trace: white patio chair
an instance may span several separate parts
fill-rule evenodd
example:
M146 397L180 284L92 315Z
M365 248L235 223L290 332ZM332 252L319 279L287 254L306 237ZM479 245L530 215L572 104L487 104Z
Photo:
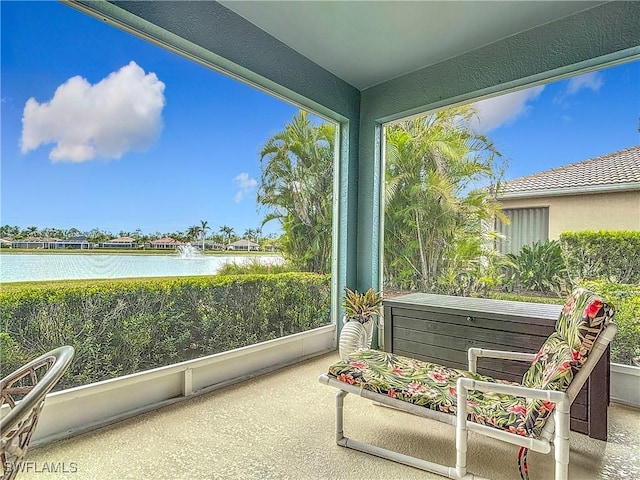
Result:
M53 350L35 359L9 375L0 381L0 406L5 412L0 420L0 467L2 474L2 480L10 480L15 479L19 471L38 421L47 394L52 390L64 373L73 358L74 350L72 346L64 346Z

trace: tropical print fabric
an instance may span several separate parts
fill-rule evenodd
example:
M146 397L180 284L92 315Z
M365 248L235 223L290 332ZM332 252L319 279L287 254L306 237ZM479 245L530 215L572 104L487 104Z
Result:
M533 388L566 391L576 373L586 361L600 332L609 324L614 312L612 307L594 293L582 288L576 288L563 307L556 325L556 331L545 342L536 355L529 370L523 376L522 385ZM552 410L546 409L543 400L527 399L527 426L538 435Z
M523 377L522 385L533 388L562 391L566 391L580 365L578 361L576 350L571 348L558 333L554 332L545 342L534 359L532 365ZM526 405L527 409L526 420L527 429L534 432L534 436L539 435L547 418L554 409L554 405L539 399L527 399Z
M560 335L578 354L578 361L580 365L584 364L599 334L610 322L614 314L614 309L601 297L583 288L576 288L568 299L563 308L556 324L556 330Z
M375 350L362 350L352 353L348 360L339 362L331 366L328 373L339 381L358 386L367 390L448 414L457 414L457 398L456 383L458 378L465 377L491 382L518 385L478 374ZM576 373L586 360L597 337L613 316L613 309L601 298L583 289L575 289L564 307L556 325L556 331L546 340L523 378L522 385L533 388L565 391ZM477 423L529 437L538 437L546 420L556 406L551 402L501 394L469 391L467 399L467 418Z
M328 374L339 381L358 386L367 390L445 413L455 415L457 411L457 396L456 383L458 378L465 377L497 383L518 385L517 383L507 382L467 371L450 368L437 364L417 360L385 352L370 349L358 351L350 355L349 361L342 361L330 366ZM529 437L533 433L526 430L526 402L524 398L501 394L469 391L467 399L468 418L475 422ZM547 408L554 408L551 403Z

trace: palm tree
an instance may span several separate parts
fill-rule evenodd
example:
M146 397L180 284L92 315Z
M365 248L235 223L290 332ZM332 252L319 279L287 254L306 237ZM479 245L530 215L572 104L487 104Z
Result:
M192 225L194 226L190 226L187 230L186 237L190 240L196 240L200 233L200 226L196 225Z
M255 241L256 233L256 231L252 229L246 229L244 233L244 237L252 241Z
M388 127L386 141L385 216L385 282L404 288L418 288L428 291L449 290L442 293L454 293L450 289L468 279L469 271L479 268L485 239L481 227L500 214L500 208L487 189L473 189L482 183L494 180L497 160L500 156L489 139L472 131L470 123L476 112L472 106L461 106L404 122Z
M16 226L11 226L7 224L0 227L0 237L4 238L5 237L11 237L13 238L20 235L20 227Z
M219 230L222 234L224 239L225 236L228 244L230 243L232 235L234 234L234 229L231 227L225 225L221 227L220 228Z
M67 238L74 238L80 236L82 232L79 230L75 228L72 228L67 231Z
M205 249L205 245L206 231L211 229L208 225L208 221L201 220L200 231L202 235L202 250L204 253Z
M333 159L335 132L335 127L327 123L313 125L304 111L300 111L283 130L268 140L261 152L261 184L258 191L257 200L268 212L262 224L275 220L279 222L284 232L282 239L282 250L289 261L302 270L324 273L330 271L332 219Z
M89 233L87 239L92 243L96 243L96 244L108 241L114 236L97 228L93 228ZM55 236L55 229L53 235L51 236Z

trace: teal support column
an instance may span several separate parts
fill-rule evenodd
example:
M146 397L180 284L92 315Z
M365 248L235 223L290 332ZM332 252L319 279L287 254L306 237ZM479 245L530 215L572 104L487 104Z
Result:
M355 286L357 277L357 235L358 227L357 223L358 205L357 199L358 185L358 155L357 151L359 131L359 122L342 122L340 130L340 140L338 161L336 165L336 181L334 187L334 201L333 250L335 254L332 272L332 287L336 301L333 306L333 314L337 324L337 335L340 334L343 311L340 305L344 286Z

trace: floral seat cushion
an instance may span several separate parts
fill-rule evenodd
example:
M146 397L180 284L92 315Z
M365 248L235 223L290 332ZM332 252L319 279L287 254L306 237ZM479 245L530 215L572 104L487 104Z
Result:
M445 413L455 415L457 411L457 399L456 384L458 378L463 377L503 384L519 384L495 379L470 372L374 350L361 350L350 355L349 361L342 361L330 366L328 374L339 381L355 385L370 391ZM533 388L566 391L576 373L585 362L599 334L608 324L613 316L613 309L604 299L582 288L574 290L564 307L556 324L556 331L546 340L523 378L522 385ZM556 406L551 402L508 395L475 391L469 391L467 399L467 418L474 422L525 436L538 437L548 417Z
M368 390L444 413L455 415L457 411L457 398L456 383L458 378L465 377L497 383L510 384L515 383L495 379L475 373L446 367L435 363L425 362L376 350L360 350L350 355L349 361L341 361L329 367L328 374L339 381L358 386ZM467 401L468 418L475 422L530 437L534 432L526 426L526 402L524 398L501 394L469 391ZM553 409L553 404L545 403L544 408Z

